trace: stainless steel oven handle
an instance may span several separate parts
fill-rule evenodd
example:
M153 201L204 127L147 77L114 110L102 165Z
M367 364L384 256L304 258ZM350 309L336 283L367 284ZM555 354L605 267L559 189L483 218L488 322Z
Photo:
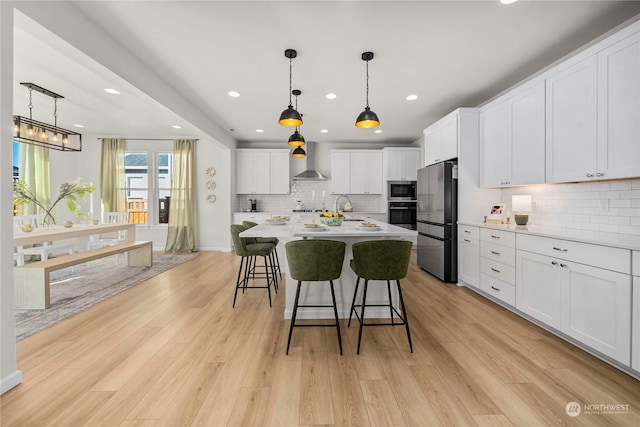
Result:
M389 207L389 210L405 210L414 209L416 208L404 207Z

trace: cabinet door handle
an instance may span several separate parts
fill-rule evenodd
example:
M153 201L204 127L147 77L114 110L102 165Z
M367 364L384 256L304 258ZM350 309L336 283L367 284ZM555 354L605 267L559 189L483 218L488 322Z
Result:
M552 261L551 264L555 266L559 265L558 264L558 262L554 261Z
M560 262L560 266L564 268L565 267L567 267L567 264L561 263Z
M497 252L492 250L491 253L495 255L500 255L500 252Z
M464 230L465 233L471 233L471 231L469 230Z
M492 235L490 236L495 239L500 239L500 236Z
M492 285L491 288L492 289L498 292L500 292L500 289L495 287L495 286Z
M492 267L491 270L495 272L500 273L500 270L496 269Z
M598 177L601 177L605 175L604 173L596 173L597 178Z
M463 239L465 242L470 243L471 243L471 240L469 239L465 239L467 238Z
M555 247L553 247L553 250L564 252L567 252L568 250L563 248Z
M586 177L590 178L595 176L593 175L595 174L589 173L585 175L587 176Z

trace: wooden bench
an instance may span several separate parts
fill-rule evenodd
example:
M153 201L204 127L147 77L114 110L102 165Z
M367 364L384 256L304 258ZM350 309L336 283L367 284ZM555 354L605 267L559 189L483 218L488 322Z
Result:
M152 266L152 241L133 241L94 249L27 264L22 266L14 267L14 296L15 308L22 309L44 309L50 307L50 284L49 273L53 271L116 254L128 252L128 266Z

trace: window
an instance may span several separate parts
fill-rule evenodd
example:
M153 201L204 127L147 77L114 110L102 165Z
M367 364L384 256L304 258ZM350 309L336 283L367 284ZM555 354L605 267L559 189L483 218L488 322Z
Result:
M151 224L168 223L169 207L169 199L171 187L172 166L173 154L165 151L160 152L152 151L125 151L125 160L126 209L129 213L130 223L141 224Z

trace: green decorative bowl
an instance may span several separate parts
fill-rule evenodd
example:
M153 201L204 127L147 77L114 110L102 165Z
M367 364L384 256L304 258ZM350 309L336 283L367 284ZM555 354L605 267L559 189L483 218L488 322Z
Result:
M320 219L322 223L328 226L339 226L343 223L344 219L344 216L336 217L327 217L321 216Z

